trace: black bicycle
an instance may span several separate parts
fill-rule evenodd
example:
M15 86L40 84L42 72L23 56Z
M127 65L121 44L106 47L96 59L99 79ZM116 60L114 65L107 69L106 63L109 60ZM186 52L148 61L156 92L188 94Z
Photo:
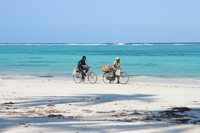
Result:
M102 77L103 78L103 82L107 84L112 83L114 82L117 77L113 71L113 68L112 71L108 72L105 72ZM125 72L120 72L120 77L119 75L120 81L121 84L125 84L128 83L129 79L129 75Z
M91 84L95 84L97 80L97 76L96 73L95 73L91 71L89 69L87 73L86 72L84 77L86 78L86 76L88 80ZM73 80L77 83L81 83L82 77L81 72L77 69L76 69L73 75Z

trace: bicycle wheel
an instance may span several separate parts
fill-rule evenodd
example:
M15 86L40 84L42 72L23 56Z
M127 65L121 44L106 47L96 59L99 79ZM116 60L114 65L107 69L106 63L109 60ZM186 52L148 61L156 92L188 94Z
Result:
M81 77L82 79L81 73L77 72L76 72L74 76L73 74L73 79L76 83L80 83L81 81Z
M125 72L121 72L120 80L121 84L126 84L129 80L129 75Z
M96 73L92 72L91 71L88 75L88 79L91 84L92 84L96 83L97 79L97 77Z
M105 72L102 77L104 83L107 84L111 83L112 81L110 75L110 73L109 72Z

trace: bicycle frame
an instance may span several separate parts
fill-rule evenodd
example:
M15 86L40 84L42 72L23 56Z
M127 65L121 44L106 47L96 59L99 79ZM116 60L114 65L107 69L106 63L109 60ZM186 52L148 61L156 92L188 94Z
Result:
M106 72L110 74L108 75L112 75L112 76L108 78L112 78L109 80L115 81L116 77L115 73L113 72L115 71L110 71L112 72Z

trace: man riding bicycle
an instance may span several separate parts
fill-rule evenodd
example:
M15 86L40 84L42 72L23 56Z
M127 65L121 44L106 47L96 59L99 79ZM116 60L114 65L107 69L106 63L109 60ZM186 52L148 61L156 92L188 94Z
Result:
M81 57L83 58L78 62L78 69L80 72L82 76L82 82L84 82L85 77L83 77L87 75L85 73L87 73L90 67L90 66L87 65L85 61L86 60L86 56ZM85 69L85 72L84 71Z

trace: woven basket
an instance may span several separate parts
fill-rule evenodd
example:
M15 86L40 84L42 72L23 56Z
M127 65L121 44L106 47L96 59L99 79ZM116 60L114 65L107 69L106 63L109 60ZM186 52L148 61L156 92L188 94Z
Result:
M110 68L113 68L108 65L104 65L106 66L102 66L102 71L105 72L109 72L113 70Z

